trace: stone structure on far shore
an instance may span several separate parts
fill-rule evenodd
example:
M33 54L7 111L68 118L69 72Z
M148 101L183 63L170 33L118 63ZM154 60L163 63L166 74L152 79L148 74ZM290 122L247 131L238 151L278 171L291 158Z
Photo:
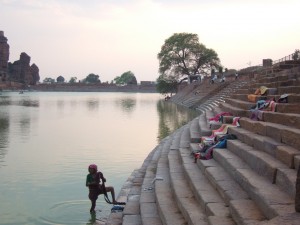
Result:
M36 82L40 80L39 73L39 68L34 64L33 63L30 67L30 56L28 55L24 52L22 52L20 56L20 59L16 61L13 63L8 63L8 70L10 78L10 80L24 82L22 83L31 84L36 84Z
M36 84L39 79L40 79L39 72L39 68L34 64L30 65L30 56L23 52L20 55L20 59L14 62L13 63L9 62L9 51L10 47L8 43L7 44L8 39L4 36L4 32L0 30L0 82L9 82L7 81L19 82L25 84Z
M8 62L9 58L9 46L7 42L7 38L4 36L4 32L2 31L0 31L0 82L6 79L7 77Z

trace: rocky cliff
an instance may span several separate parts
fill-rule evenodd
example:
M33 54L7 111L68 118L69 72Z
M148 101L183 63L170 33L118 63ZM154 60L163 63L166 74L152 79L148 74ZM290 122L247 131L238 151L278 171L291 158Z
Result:
M6 37L4 36L4 32L2 31L0 31L0 81L3 80L5 80L7 76L7 72L9 56L9 46L7 42L8 41Z
M4 31L0 31L0 72L1 80L2 82L9 81L20 82L26 84L36 84L36 82L40 80L39 72L39 68L34 64L30 65L30 56L28 55L24 52L21 53L19 60L18 60L14 62L13 63L9 62L9 46L7 42L8 40L4 35Z

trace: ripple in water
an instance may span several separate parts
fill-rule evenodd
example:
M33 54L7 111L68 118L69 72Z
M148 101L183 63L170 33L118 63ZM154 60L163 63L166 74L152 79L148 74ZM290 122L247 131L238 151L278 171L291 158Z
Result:
M90 204L90 200L77 200L61 202L57 203L50 207L47 215L40 218L39 224L52 225L76 225L83 224L87 225L92 224L97 221L105 221L110 212L111 206L103 202L98 199L97 203L96 212L94 215L89 213Z

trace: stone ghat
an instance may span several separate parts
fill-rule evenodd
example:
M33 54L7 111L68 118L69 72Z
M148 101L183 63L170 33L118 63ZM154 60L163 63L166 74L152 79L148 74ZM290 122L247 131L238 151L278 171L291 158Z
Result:
M189 102L189 107L195 108L201 112L199 116L180 128L164 139L152 150L140 169L134 171L122 188L118 200L127 202L123 212L111 213L105 224L116 225L181 225L185 224L196 225L290 225L300 224L300 213L295 211L295 204L300 200L296 188L297 171L300 164L300 111L295 109L300 103L300 67L273 73L265 73L257 74L256 79L248 79L234 81L208 96L198 95L198 101ZM213 158L208 160L199 159L195 162L192 152L199 149L200 138L211 135L213 130L223 125L218 123L212 125L208 123L208 119L223 111L229 112L236 116L240 117L240 127L228 127L228 133L236 135L237 139L233 140L227 140L227 148L214 148L213 153ZM278 111L272 112L263 112L262 120L256 121L249 119L249 107L256 104L247 100L247 94L253 94L256 88L263 85L271 88L267 96L258 96L258 98L277 99L284 93L289 94L287 103L277 103ZM197 89L193 88L183 94L171 98L181 104L184 101L188 102ZM223 124L231 123L232 117L223 117Z

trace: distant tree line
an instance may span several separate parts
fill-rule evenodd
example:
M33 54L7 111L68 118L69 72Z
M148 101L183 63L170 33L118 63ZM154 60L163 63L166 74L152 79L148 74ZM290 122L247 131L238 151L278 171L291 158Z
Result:
M129 71L125 72L121 75L114 78L111 82L112 84L121 85L127 85L131 84L133 85L137 85L137 80L133 72ZM101 83L100 76L96 74L92 73L91 73L88 75L83 79L78 81L77 77L71 77L69 81L67 82L72 84L75 83L84 83L89 84L87 83L94 84ZM46 77L43 81L43 83L53 84L54 83L65 83L65 79L64 77L60 75L55 79L48 77Z

